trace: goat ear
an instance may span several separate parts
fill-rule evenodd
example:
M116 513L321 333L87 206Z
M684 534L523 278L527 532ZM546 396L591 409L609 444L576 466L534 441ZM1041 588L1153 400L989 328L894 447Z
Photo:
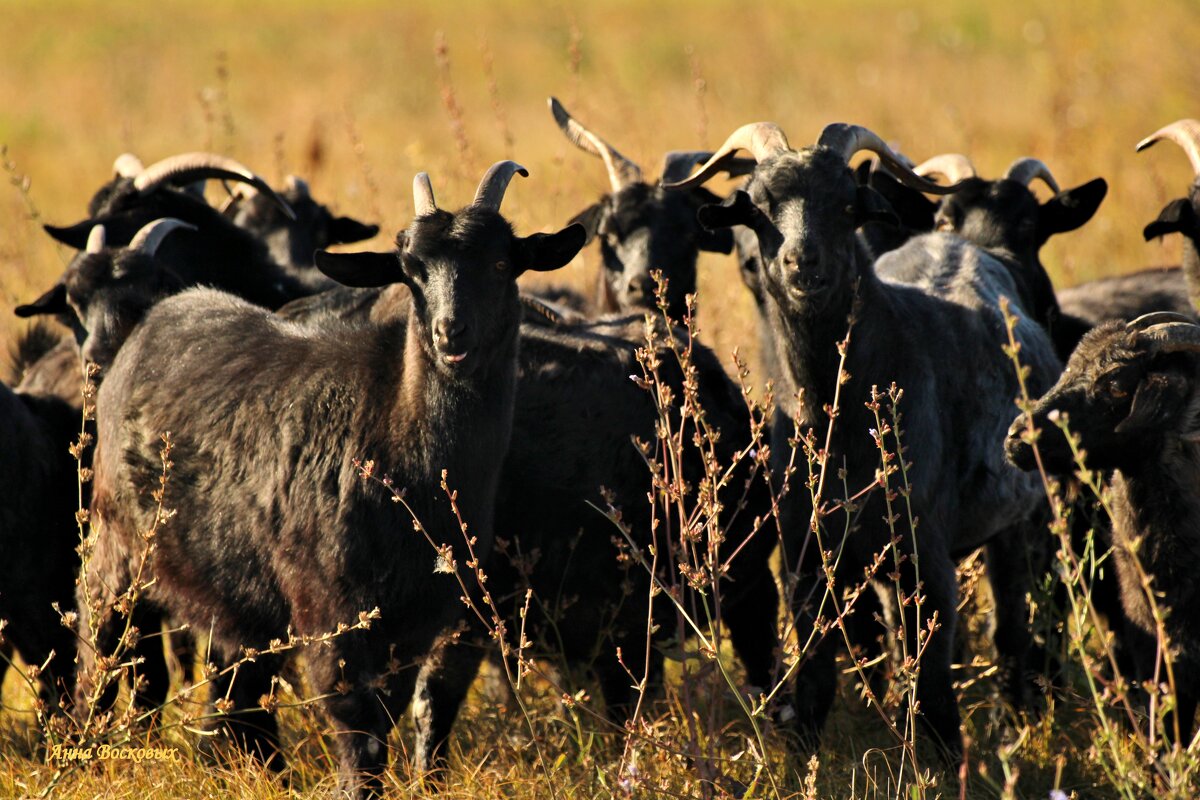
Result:
M332 218L328 226L329 244L350 243L357 242L372 238L379 233L379 226L374 224L367 224L346 216Z
M542 272L559 269L571 261L586 244L587 236L584 226L578 223L571 223L562 230L552 234L535 233L529 236L516 238L514 243L515 263L518 274L529 270Z
M876 190L868 186L859 185L856 189L855 207L854 207L856 227L860 226L869 222L882 222L897 226L901 223L899 218L890 203Z
M732 229L709 230L702 227L696 239L696 244L700 250L724 254L728 254L732 252L734 244Z
M70 313L70 308L67 302L65 284L59 282L49 290L32 302L16 307L15 314L19 317L26 318L41 315L53 315Z
M1090 220L1105 197L1108 189L1107 182L1102 178L1098 178L1076 187L1062 191L1039 207L1037 223L1037 233L1040 242L1044 243L1050 236L1077 229Z
M1144 228L1143 234L1146 241L1172 233L1180 233L1195 227L1197 219L1194 209L1188 199L1180 198L1173 201L1163 208L1156 219Z
M746 191L738 189L721 203L701 206L697 213L697 218L703 228L710 231L728 228L738 225L744 225L751 226L759 212Z
M1116 426L1115 431L1120 434L1126 434L1159 429L1175 416L1181 403L1188 391L1188 380L1180 374L1165 372L1152 372L1143 379L1136 390L1130 411L1125 419Z
M333 253L323 250L317 250L314 254L314 263L323 274L343 285L354 287L378 287L400 282L406 282L406 277L399 263L398 256L396 252L384 253L365 252L349 253Z
M604 209L604 203L598 202L583 210L570 220L567 224L579 224L584 228L586 235L584 245L590 244L597 234Z
M50 225L43 225L44 231L57 241L78 250L84 249L91 229L95 223L91 220L84 220L75 224L63 227Z

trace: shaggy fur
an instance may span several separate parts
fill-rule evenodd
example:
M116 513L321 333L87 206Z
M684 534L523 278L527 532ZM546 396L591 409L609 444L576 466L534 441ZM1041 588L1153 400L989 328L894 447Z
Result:
M653 442L656 411L650 396L628 378L641 372L635 352L644 342L644 322L640 316L564 324L527 312L522 328L513 440L503 468L496 510L496 533L502 543L488 570L488 587L511 634L522 629L534 644L532 654L558 658L568 667L594 673L612 719L623 722L634 699L627 674L614 657L619 647L627 664L643 664L646 654L648 576L642 566L620 561L612 540L620 534L598 509L606 507L603 486L644 552L652 538L646 494L650 477L631 437ZM743 468L722 495L727 538L721 549L728 556L741 546L725 585L721 610L751 685L770 686L778 599L768 560L776 542L768 529L752 535L755 518L770 507L764 482L755 480L745 498L746 508L737 510L748 476ZM416 757L422 767L436 764L462 701L487 651L485 632L474 631L471 643L449 648L420 678L415 713L419 735ZM708 423L722 432L715 453L723 465L750 442L747 407L710 350L693 344L700 396ZM402 287L391 287L367 308L346 289L325 293L326 309L318 311L315 298L290 303L279 314L292 319L320 319L323 314L368 315L377 325L403 312ZM663 379L679 393L683 376L664 345L661 353ZM689 446L684 463L689 482L697 483L704 470L697 451ZM665 636L675 631L674 610L664 599L656 610ZM657 685L661 672L661 653L650 651L650 686ZM535 600L524 624L519 617L526 586L533 589Z
M404 322L376 328L330 321L311 329L288 322L232 296L206 289L191 289L156 304L120 351L98 397L95 511L106 531L93 566L106 580L92 584L123 589L154 509L149 493L158 477L159 433L172 431L176 450L165 502L177 514L158 534L149 601L203 630L212 626L215 652L224 663L237 658L240 645L263 646L274 638L327 632L378 606L383 617L369 631L337 638L331 647L306 651L311 687L322 696L336 735L341 787L360 795L378 790L388 731L411 697L419 660L463 611L454 576L434 574L435 553L387 492L361 479L352 459L373 459L377 473L390 476L435 542L455 545L464 579L470 584L461 532L439 485L444 469L482 557L492 549L492 506L511 429L520 310L514 278L526 269L554 269L566 263L583 244L583 232L575 225L557 234L517 238L498 213L474 205L454 215L441 210L419 218L397 238L397 254L318 255L318 266L340 281L367 287L400 280L412 289L412 309ZM224 720L234 741L279 767L276 721L257 705L279 663L265 656L241 669L228 691L239 713ZM84 620L111 641L116 619ZM79 690L86 691L90 654L85 654Z
M1066 415L1092 469L1115 470L1111 485L1116 569L1124 611L1142 635L1128 648L1133 654L1139 679L1152 679L1156 671L1156 629L1150 604L1135 566L1133 551L1153 582L1173 650L1181 742L1190 741L1200 688L1200 589L1194 567L1200 555L1200 446L1195 442L1200 429L1200 359L1189 353L1156 353L1121 323L1113 320L1091 331L1078 346L1059 382L1033 407L1032 422L1041 433L1037 447L1047 471L1068 474L1076 468L1068 442L1049 416L1053 413ZM1025 470L1037 469L1033 448L1020 439L1028 423L1023 415L1014 422L1005 446L1012 461Z
M880 458L869 431L877 426L865 403L872 385L886 387L894 380L905 392L901 407L914 512L920 521L915 555L910 537L902 536L901 551L918 556L925 600L920 617L927 621L936 612L940 626L925 650L917 693L924 723L953 758L961 747L958 710L952 701L950 668L958 594L953 560L998 537L1018 536L1040 494L1037 484L1005 463L1001 445L1016 387L1014 370L1000 347L1006 340L997 298L1007 295L1023 320L1016 331L1035 391L1051 383L1059 368L1045 332L1024 314L1007 270L984 252L940 238L914 240L899 252L918 261L909 271L914 286L881 281L855 231L866 222L893 218L885 200L869 187L857 186L842 157L825 147L783 152L760 162L747 188L722 207L703 209L701 221L714 226L740 224L755 230L761 256L762 313L773 340L781 381L773 441L787 441L795 420L824 434L838 381L838 342L846 336L848 316L857 309L847 360L841 407L831 442L831 466L844 464L851 492L872 484ZM794 703L799 734L808 745L814 745L836 692L835 638L827 635L798 675ZM789 495L786 563L794 566L807 584L792 601L799 630L810 630L816 610L807 601L822 594L815 544L806 544L812 510L807 489L799 483ZM890 542L882 493L876 490L865 499L840 555L838 581L843 587L855 584L870 560ZM911 561L900 570L905 592L916 591ZM1005 599L1007 613L1019 620L1024 598ZM914 615L905 627L914 638L919 625ZM781 475L786 448L775 448Z

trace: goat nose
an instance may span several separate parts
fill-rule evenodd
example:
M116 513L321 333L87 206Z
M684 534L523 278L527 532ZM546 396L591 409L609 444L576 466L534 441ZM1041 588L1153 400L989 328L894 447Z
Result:
M447 317L440 317L435 321L434 328L435 337L442 340L447 340L452 339L462 334L465 329L465 322Z

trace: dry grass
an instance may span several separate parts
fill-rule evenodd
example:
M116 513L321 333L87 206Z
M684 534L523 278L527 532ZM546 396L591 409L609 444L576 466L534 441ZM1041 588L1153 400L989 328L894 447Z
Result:
M0 305L26 301L51 284L71 255L38 230L38 221L74 222L119 152L134 151L147 161L190 149L213 149L233 155L275 180L292 171L309 179L316 195L349 214L381 221L385 236L408 223L412 173L427 170L444 205L465 203L487 164L511 155L532 171L506 198L506 212L523 231L557 227L606 188L602 166L565 144L544 106L550 93L654 175L663 150L716 146L737 124L774 118L802 145L831 120L864 123L918 159L945 150L967 152L986 176L998 174L1016 157L1036 154L1069 187L1099 175L1110 180L1110 194L1093 223L1048 245L1045 259L1060 286L1177 259L1177 244L1145 245L1139 231L1190 179L1184 158L1168 146L1135 157L1133 143L1167 121L1200 114L1195 79L1200 72L1200 18L1191 0L1146 4L1125 0L1057 4L889 3L681 0L545 6L522 0L454 4L269 2L144 3L22 2L0 1L0 133L14 186L0 196ZM534 682L532 708L540 748L555 757L550 781L530 753L526 723L474 694L454 743L447 797L544 797L609 797L624 739L566 711L546 686ZM974 748L970 797L999 797L1010 780L1023 796L1044 797L1052 787L1079 788L1084 797L1116 796L1087 752L1091 735L1084 697L1062 699L1042 721L1012 728L981 663L963 669L963 706ZM293 796L251 766L218 770L190 761L112 765L74 775L57 796L132 798ZM890 742L846 681L812 796L879 798L896 796L888 780ZM732 347L757 352L752 305L728 259L706 256L702 264L700 325L704 338L729 364ZM10 675L0 729L0 797L18 797L45 785L25 688ZM332 784L320 719L308 708L284 716L295 790L308 797ZM662 782L664 796L697 792L684 759L649 748L638 768ZM664 741L679 733L682 706L672 693L649 713ZM786 765L780 748L767 754L787 792L806 797L804 765ZM397 795L420 792L402 761L409 730L392 738L401 760L388 778ZM591 250L554 279L591 287L599 260ZM190 752L190 737L175 730L148 740ZM15 318L0 313L0 345L17 333ZM731 722L730 742L750 741L746 727ZM729 773L750 778L734 761Z

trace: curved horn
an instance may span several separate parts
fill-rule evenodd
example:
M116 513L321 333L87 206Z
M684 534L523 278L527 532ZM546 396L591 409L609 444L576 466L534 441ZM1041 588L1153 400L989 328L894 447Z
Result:
M477 189L473 203L474 206L478 206L498 212L509 183L516 173L528 178L528 171L522 165L510 160L495 162L486 172Z
M1195 320L1183 314L1167 311L1159 311L1144 314L1128 322L1125 329L1129 332L1137 332L1155 325L1179 323L1195 324Z
M162 218L149 223L138 230L127 246L128 250L142 251L145 255L153 257L165 237L173 231L179 229L197 230L196 226L190 224L174 218Z
M96 225L91 228L88 236L84 253L90 254L99 254L105 249L106 243L106 232L103 225Z
M550 97L548 101L551 112L557 124L566 136L575 146L589 153L600 157L605 164L613 191L618 192L624 187L642 180L642 173L639 166L625 157L601 138L584 127L570 115L556 98Z
M951 184L958 183L966 179L978 177L974 166L968 157L962 154L954 153L946 153L934 156L913 168L913 172L920 177L932 179L941 176Z
M847 164L852 156L863 149L875 153L883 164L900 183L924 193L941 195L953 193L960 186L956 183L946 187L925 179L918 175L876 134L861 126L842 123L832 123L824 127L816 146L828 148L838 154Z
M1047 166L1041 161L1035 158L1025 157L1014 161L1009 167L1004 176L1005 179L1012 180L1028 187L1034 179L1041 179L1056 194L1060 193L1060 188Z
M663 187L669 189L683 189L701 185L718 172L724 170L728 161L738 150L745 149L751 153L756 163L791 149L785 133L775 122L759 122L744 125L734 131L722 145L698 171L685 180L673 183L664 183Z
M416 218L437 212L437 208L429 176L424 172L419 172L413 179L414 211Z
M1200 327L1193 322L1174 321L1151 326L1136 334L1137 343L1148 346L1152 353L1200 352Z
M1139 153L1157 142L1166 139L1173 141L1183 149L1189 158L1194 174L1200 175L1200 122L1193 119L1183 119L1172 123L1160 129L1137 144L1136 149Z
M152 191L165 183L183 185L207 178L229 180L247 184L268 195L286 216L293 221L297 218L289 205L260 177L240 163L230 158L210 153L195 152L172 156L157 162L146 168L134 179L134 187L143 195Z
M144 169L142 161L135 155L131 153L124 153L117 157L113 165L113 169L114 175L124 178L136 178Z

